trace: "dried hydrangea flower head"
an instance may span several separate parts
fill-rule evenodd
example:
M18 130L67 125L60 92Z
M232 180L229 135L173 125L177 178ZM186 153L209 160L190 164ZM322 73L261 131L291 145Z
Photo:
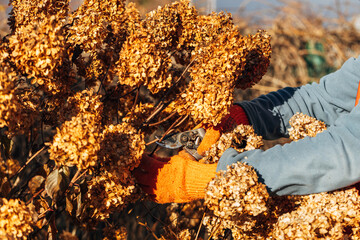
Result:
M5 175L11 177L17 173L17 172L21 167L21 166L18 160L14 159L7 159L5 160L0 157L0 176L4 174Z
M244 163L239 162L228 167L226 171L220 171L214 179L210 181L207 187L205 197L205 204L211 211L211 215L205 218L204 223L211 231L216 231L215 235L219 237L224 234L223 230L228 229L234 230L234 234L241 235L243 231L245 233L251 232L256 222L256 217L260 215L267 215L268 208L267 203L269 196L264 184L258 182L258 176L252 167ZM213 222L215 221L219 221L218 225L224 224L218 230L214 229L219 226Z
M303 139L306 136L314 137L318 133L319 133L323 131L327 128L324 122L318 120L302 113L298 113L291 117L291 118L289 122L291 126L289 130L290 139L295 140Z
M174 56L179 63L187 65L191 63L191 58L199 54L202 52L201 48L207 46L214 41L223 33L233 29L234 27L233 19L231 14L222 12L218 13L212 13L208 15L202 15L197 12L195 8L188 8L184 13L181 18L182 24L182 29L177 48L178 52Z
M58 20L67 18L69 10L69 0L10 0L9 3L12 7L10 14L9 20L9 24L12 31L21 30L18 28L31 24L31 25L35 22L41 22L54 15L57 15Z
M103 111L103 104L100 99L101 97L100 95L95 93L94 90L90 89L90 90L85 89L84 91L78 92L74 95L68 98L67 103L68 104L67 109L73 113L73 114L86 113L91 113L96 115L100 117L102 115Z
M81 6L71 15L69 20L71 23L67 33L68 33L67 43L70 45L74 53L76 66L77 66L79 75L85 78L85 82L87 86L95 86L99 80L104 85L110 85L114 80L116 63L119 58L119 53L127 37L138 28L140 20L140 16L139 12L135 7L134 3L125 4L123 0L99 1L88 0L83 2Z
M134 32L129 37L124 45L120 55L120 59L117 64L117 71L119 74L119 80L121 84L125 84L131 86L138 86L143 85L147 86L152 93L156 93L170 86L173 78L170 72L172 65L171 55L181 64L185 64L189 63L189 57L196 46L200 45L199 41L202 41L201 45L205 44L214 36L218 33L220 26L225 27L229 21L225 23L224 19L229 20L223 14L213 15L214 20L201 21L195 8L190 6L188 0L182 0L182 1L169 4L147 14L146 18L141 22L141 26ZM227 25L233 26L232 23Z
M165 5L162 7L159 6L157 10L152 11L146 14L146 18L142 22L142 31L146 32L147 36L151 42L156 43L160 49L172 50L176 47L178 39L178 35L181 31L182 23L180 20L183 14L183 11L187 8L189 8L189 1L182 1L180 2L173 2L175 3Z
M235 149L240 153L242 152L260 148L263 144L262 137L255 134L253 127L249 125L244 125L240 124L233 131L226 133L222 134L220 138L216 144L212 145L210 149L205 153L205 157L201 161L208 163L217 163L222 155L225 151L227 149L231 147Z
M6 64L1 64L0 75L0 127L8 126L11 120L14 121L16 118L18 121L21 116L19 111L21 107L15 94L15 82L17 78L16 72L10 67Z
M98 158L97 154L100 148L100 144L101 124L100 125L101 118L91 113L82 113L72 117L71 120L64 122L60 129L58 128L49 149L50 159L54 160L57 165L73 166L77 166L78 169L88 169L96 166L98 162Z
M86 197L86 205L82 214L81 218L87 218L89 217L96 221L103 220L107 218L114 212L121 211L129 203L136 201L139 197L137 188L135 188L135 182L128 180L125 184L122 180L123 176L121 172L117 169L110 171L104 171L98 175L94 176L88 184L88 191Z
M127 123L121 123L123 124L105 126L105 127L101 135L100 152L99 150L98 156L101 166L106 169L115 168L118 170L120 175L124 175L122 179L125 183L131 175L131 171L135 168L140 164L140 160L143 154L145 149L145 145L144 134Z
M244 42L244 46L248 52L245 58L246 63L244 71L241 74L236 81L236 88L245 89L249 88L260 81L263 76L267 71L267 69L270 63L271 52L272 52L270 43L271 37L264 31L259 31L254 35L249 35L245 38Z
M0 112L0 126L1 128L6 126L8 129L6 134L11 137L17 134L21 134L27 131L33 123L36 116L32 108L28 105L27 98L17 93L16 84L18 79L18 75L10 65L5 56L9 55L0 48Z
M196 200L191 202L179 204L180 203L172 203L166 207L166 210L168 218L168 222L166 222L168 225L166 229L164 229L165 233L161 236L165 239L194 239L190 237L193 237L196 233L198 229L205 210L205 206L203 200ZM187 238L181 238L183 237L189 237Z
M108 226L103 229L103 233L105 237L103 240L127 240L127 231L126 227L123 227L117 228L113 226Z
M138 190L135 186L135 181L130 172L140 164L140 160L145 148L144 135L127 123L122 124L106 126L101 134L100 147L97 156L100 173L92 178L88 185L89 190L87 194L87 201L90 212L85 214L83 217L90 217L96 220L103 220L109 217L109 215L115 211L120 211L129 203L139 199Z
M266 33L260 32L256 35L257 37L252 36L244 37L234 28L220 35L206 46L199 49L197 53L193 56L194 62L190 69L191 80L186 90L178 101L177 111L182 115L188 114L197 121L214 125L217 125L228 112L230 107L233 103L233 94L235 86L239 85L238 81L243 81L242 77L245 72L247 66L261 54L261 56L268 51L270 37ZM251 82L259 77L248 76L246 80ZM268 45L256 43L268 42ZM256 45L258 51L254 51ZM266 49L261 49L261 47L266 47ZM261 71L261 75L266 72ZM253 43L250 46L249 42Z
M68 42L80 46L83 51L90 53L96 53L96 51L103 49L105 44L122 44L128 34L128 31L131 31L135 24L140 18L138 11L134 11L134 5L131 3L127 9L124 0L110 0L106 1L96 0L85 0L79 8L71 15L69 20L72 24L69 29L69 37ZM114 36L117 42L110 42Z
M25 204L25 203L21 201L16 199L12 199L8 200L4 198L0 198L0 239L28 239L28 235L33 231L33 226L36 224L32 218L32 209Z
M127 39L120 53L120 58L116 65L117 65L116 71L118 72L120 84L124 84L130 86L139 86L144 85L154 94L163 89L169 88L172 82L172 76L169 70L172 66L171 51L176 47L178 39L178 34L181 30L181 23L179 19L188 5L188 1L183 1L178 3L169 4L159 8L147 14L145 19L141 23L141 24Z
M163 89L170 87L172 81L172 77L169 71L170 67L172 66L170 56L166 51L162 51L157 48L156 44L150 42L145 34L137 32L128 37L127 41L124 43L119 60L116 64L117 65L116 70L118 74L120 84L122 84L134 87L138 87L142 85L147 86L152 93L156 93Z
M10 36L9 40L10 56L11 60L19 71L28 78L32 80L32 84L36 83L41 86L43 86L43 89L53 94L61 91L63 92L67 90L74 82L71 76L71 72L68 59L63 30L63 25L57 16L52 16L40 22L36 22L28 25L20 26L15 34Z
M86 90L77 93L68 99L68 108L71 112L72 118L62 124L61 128L57 128L57 132L54 137L49 149L50 159L52 159L59 165L73 166L76 165L80 169L87 169L96 165L99 157L97 156L100 146L102 127L101 123L102 117L103 105L100 100L100 96L96 94L91 90Z
M301 203L298 208L291 212L281 215L273 227L271 237L275 239L290 239L294 238L311 239L358 239L360 227L359 228L360 204L360 196L358 191L355 187L349 189L326 193L314 194L303 197Z

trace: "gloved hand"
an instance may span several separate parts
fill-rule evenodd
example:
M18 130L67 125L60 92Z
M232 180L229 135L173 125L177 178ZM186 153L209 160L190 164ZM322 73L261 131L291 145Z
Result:
M159 203L167 203L174 202L178 203L189 202L198 199L203 199L205 195L205 188L212 178L215 177L217 164L205 164L194 161L181 153L170 158L160 158L155 156L151 157L145 153L143 156L140 165L132 172L137 181L145 192L149 195L152 200Z
M139 167L134 170L133 174L144 191L149 195L151 199L159 203L165 203L174 202L181 203L204 198L206 186L211 180L215 176L217 164L205 164L194 161L194 158L188 153L183 150L176 155L170 158L160 158L156 156L151 157L146 154L143 155ZM244 124L250 124L243 109L237 105L233 105L230 109L230 113L222 119L221 123L215 127L197 126L206 128L206 133L197 151L202 156L212 145L218 141L222 133L230 129L235 125Z
M200 155L204 155L205 152L210 149L210 148L213 144L217 142L222 134L223 133L231 129L235 126L240 124L249 125L249 122L245 112L241 106L237 105L233 105L230 109L230 110L229 114L224 117L221 121L221 123L214 127L201 126L205 128L206 132L204 137L200 145L197 150Z

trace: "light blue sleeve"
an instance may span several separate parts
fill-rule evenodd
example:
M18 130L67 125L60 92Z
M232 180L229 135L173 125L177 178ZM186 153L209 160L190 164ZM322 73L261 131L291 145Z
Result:
M225 170L227 165L240 161L246 162L253 167L258 174L261 182L267 185L269 193L277 195L298 195L315 193L334 190L348 186L360 181L360 106L354 107L355 99L360 77L360 59L349 59L340 70L322 78L319 84L306 85L302 87L284 89L261 97L250 102L241 103L247 113L250 120L257 132L266 136L271 139L281 136L286 136L289 126L288 121L292 115L299 111L323 121L329 125L328 129L313 138L308 137L282 146L278 145L265 151L259 150L250 151L240 154L231 148L225 151L218 164L217 170Z

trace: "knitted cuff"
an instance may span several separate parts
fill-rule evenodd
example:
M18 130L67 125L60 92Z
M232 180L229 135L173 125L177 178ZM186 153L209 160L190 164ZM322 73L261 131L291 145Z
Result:
M198 199L203 199L205 195L205 190L209 182L215 177L216 173L217 164L205 164L194 161L188 160L187 165L186 163L187 170L185 170L185 189L187 196L190 201Z
M244 110L241 106L234 104L230 109L230 113L222 119L220 126L222 130L222 132L225 132L233 128L234 126L242 124L246 125L250 125L248 118Z

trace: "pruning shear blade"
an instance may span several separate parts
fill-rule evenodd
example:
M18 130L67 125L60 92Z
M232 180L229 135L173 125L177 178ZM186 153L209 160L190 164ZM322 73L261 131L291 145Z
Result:
M184 148L196 150L200 144L205 134L205 129L201 128L197 128L199 129L195 129L183 132L178 133L170 134L164 137L162 141L157 141L156 143L161 146L170 149L177 149L181 147L185 147ZM159 136L155 138L159 139Z

